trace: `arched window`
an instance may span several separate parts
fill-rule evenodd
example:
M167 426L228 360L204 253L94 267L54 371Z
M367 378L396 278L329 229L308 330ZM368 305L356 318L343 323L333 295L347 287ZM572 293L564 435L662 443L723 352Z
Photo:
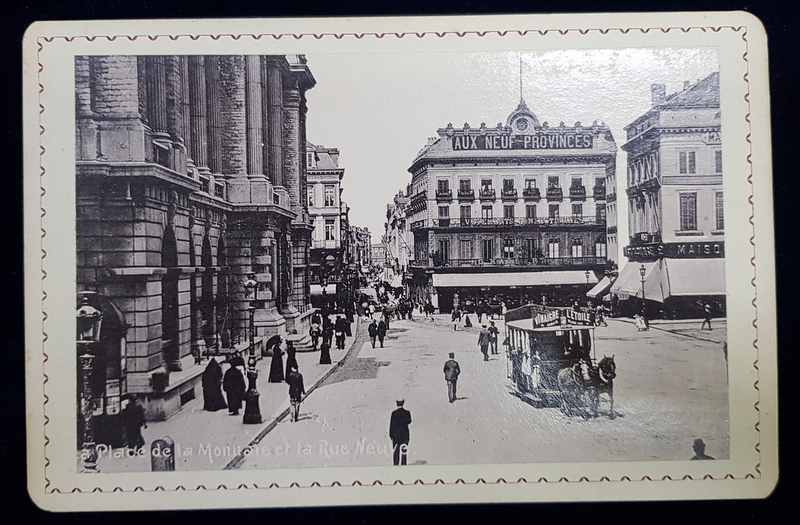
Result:
M179 336L179 321L178 284L179 274L177 270L178 260L177 244L174 232L170 225L165 230L162 245L161 262L167 271L162 280L162 349L164 360L170 370L180 369Z

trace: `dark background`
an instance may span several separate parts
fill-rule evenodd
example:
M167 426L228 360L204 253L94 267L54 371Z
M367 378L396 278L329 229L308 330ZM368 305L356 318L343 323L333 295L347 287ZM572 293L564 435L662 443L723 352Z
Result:
M0 392L0 481L0 523L110 523L151 521L155 523L199 523L233 520L239 525L254 523L345 523L350 524L418 521L454 524L480 522L505 524L630 523L779 523L796 520L796 448L785 436L792 435L797 412L795 378L799 367L793 329L796 325L798 234L797 134L789 127L797 121L800 33L797 26L800 13L794 0L678 0L659 2L640 0L482 0L399 0L391 2L383 0L286 0L280 3L269 0L220 1L202 0L73 0L11 0L0 7L3 61L0 123L3 208L1 213L6 251L1 259L4 301L0 333L5 336ZM35 20L186 18L297 17L544 13L637 12L661 10L678 11L745 10L759 17L766 27L769 43L775 222L781 394L781 480L770 499L745 501L548 504L459 505L329 508L191 512L50 514L35 507L27 495L25 461L23 292L22 271L21 39L25 28Z

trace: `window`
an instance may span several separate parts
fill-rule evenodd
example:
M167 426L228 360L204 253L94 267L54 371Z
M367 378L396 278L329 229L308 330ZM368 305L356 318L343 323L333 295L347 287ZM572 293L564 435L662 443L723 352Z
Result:
M443 262L448 262L450 255L450 243L449 239L439 239L439 253L441 258Z
M548 179L548 189L552 189L559 188L559 177L555 176L549 176Z
M714 150L715 164L715 173L722 173L722 151L720 150L716 150L715 152Z
M582 185L582 181L580 177L573 177L571 180L571 187L581 187Z
M336 241L335 234L335 220L325 220L325 241Z
M572 206L572 214L573 218L579 218L583 216L583 205L580 203L573 203Z
M605 194L605 179L601 177L597 177L599 178L595 178L595 187L599 193L601 193Z
M503 191L510 191L514 189L514 180L512 179L504 179L503 182Z
M449 206L439 206L438 209L439 214L439 218L449 218Z
M482 218L485 219L492 219L493 215L492 210L492 206L488 205L484 205L483 207L482 205Z
M503 207L504 215L504 219L508 219L513 220L514 218L514 206L512 205L504 205Z
M306 155L307 168L308 167L310 168L314 166L314 153L309 151Z
M460 259L473 259L472 248L472 240L461 239L460 244Z
M679 152L679 174L696 174L696 153L693 151L685 151L683 152Z
M555 219L559 218L559 205L557 204L550 204L549 207L549 218L551 219Z
M605 222L606 218L606 204L595 204L595 217L597 222L600 223Z
M606 240L604 235L599 235L595 241L595 257L606 257L607 252L606 251Z
M459 182L459 190L469 192L471 189L471 181L468 179L461 179Z
M534 189L537 187L535 179L525 179L525 189Z
M483 262L491 262L494 256L494 244L493 239L484 239L482 243L482 247L483 249L482 254L482 258Z
M526 218L529 219L535 220L536 218L536 205L526 205Z
M484 190L491 190L492 188L492 180L490 179L482 179L481 182L481 189Z
M575 258L579 258L583 257L583 239L579 238L573 238L571 246L571 257Z
M531 259L543 256L542 255L539 249L538 243L538 239L532 238L526 238L525 241L525 255Z
M466 205L462 205L461 207L460 205L460 217L463 219L470 219L471 217L471 206Z
M309 207L313 207L315 206L314 201L314 186L312 185L307 188L308 205Z
M697 208L696 203L697 197L697 193L684 193L680 195L680 230L688 231L697 230Z
M325 185L324 190L324 196L325 194L324 202L324 206L329 207L337 206L336 205L335 185Z
M723 200L723 192L715 192L715 214L716 222L715 220L717 230L724 230L724 223Z
M559 249L559 238L550 238L548 241L548 252L547 254L548 258L558 258L560 250Z
M505 238L503 241L503 259L514 259L514 238Z
M439 192L445 193L449 191L449 180L443 179L441 179L437 181L437 188Z

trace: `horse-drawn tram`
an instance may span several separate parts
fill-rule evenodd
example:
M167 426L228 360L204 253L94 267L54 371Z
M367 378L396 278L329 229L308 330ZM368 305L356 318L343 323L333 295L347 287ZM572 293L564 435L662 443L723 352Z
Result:
M507 375L520 395L528 399L536 406L560 406L563 412L570 415L575 414L585 417L598 415L601 395L606 394L610 407L607 415L614 418L613 403L613 380L615 376L615 365L612 357L604 357L598 362L595 355L595 313L588 309L527 305L507 312L505 317L506 335Z

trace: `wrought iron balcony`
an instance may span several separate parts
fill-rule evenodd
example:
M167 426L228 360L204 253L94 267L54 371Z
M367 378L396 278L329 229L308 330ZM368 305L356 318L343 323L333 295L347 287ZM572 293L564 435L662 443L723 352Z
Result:
M427 228L458 228L462 227L481 228L500 228L534 226L545 228L569 226L605 226L605 220L596 216L568 216L564 217L510 218L497 218L463 217L458 219L444 218L415 221L411 226L411 230L417 230Z
M526 267L531 268L552 267L568 267L591 268L606 265L606 258L593 256L583 257L540 257L519 256L508 258L494 258L487 260L480 258L456 259L448 259L440 261L436 264L431 260L415 260L410 262L411 266L420 267L478 267L485 268L508 267Z
M605 200L606 196L606 191L605 186L594 186L593 189L593 198L596 200Z
M546 194L547 200L551 201L555 200L559 201L563 200L563 190L559 187L554 188L548 188Z
M501 195L502 200L507 201L516 201L518 198L518 191L514 188L509 189L503 189Z
M661 243L661 237L660 233L656 232L638 232L630 236L630 246L638 246L655 243Z
M541 197L539 188L523 188L523 194L524 200L529 201L540 201Z
M569 196L571 200L586 200L586 190L585 186L571 186L569 189Z
M448 201L446 202L452 201L453 195L452 190L448 189L437 189L435 195L438 202Z
M458 189L458 200L463 201L475 201L475 194L473 189Z
M488 201L492 200L492 201L496 199L496 193L494 189L481 189L479 193L479 197L481 201Z

